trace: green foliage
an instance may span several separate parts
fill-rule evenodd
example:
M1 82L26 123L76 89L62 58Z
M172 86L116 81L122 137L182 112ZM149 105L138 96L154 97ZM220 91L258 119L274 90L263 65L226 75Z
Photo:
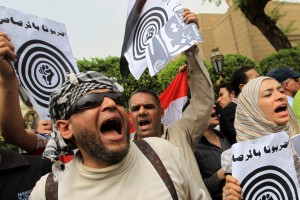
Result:
M281 11L282 8L285 4L285 2L278 2L274 8L270 11L269 17L277 23L279 20L285 17L287 13ZM294 20L290 20L285 26L279 27L281 30L285 35L292 32L292 31L296 30L295 23L296 21Z
M260 71L255 62L248 58L242 55L236 54L229 54L224 56L224 64L222 73L222 77L226 80L224 81L231 81L231 77L234 71L238 69L239 68L247 66L254 67L258 72L259 73ZM204 64L207 66L208 71L210 75L211 80L214 86L215 99L217 99L218 95L217 86L217 81L219 78L218 74L214 71L213 65L210 63L205 62Z
M114 57L110 56L104 59L100 58L91 58L91 60L85 60L87 59L79 60L77 62L77 66L78 64L79 71L97 71L106 75L107 76L111 77L115 77L119 80L121 80L121 75L119 72L119 59L118 57Z
M126 82L121 82L122 78L119 69L119 57L108 57L104 59L98 58L93 58L90 60L82 59L84 60L78 60L77 64L80 71L87 71L91 70L100 72L110 77L116 77L118 81L125 88L123 95L127 103L131 93L135 90L139 88L146 88L151 90L157 93L158 95L165 90L165 89L171 82L178 73L178 68L183 65L186 61L185 56L181 55L169 63L167 65L161 72L156 75L152 77L149 74L148 69L144 72L139 80L137 80L130 74ZM238 68L244 66L252 66L256 67L256 64L251 60L241 55L226 55L224 62L223 76L227 81L230 80L232 73ZM215 84L218 78L218 77L213 70L211 63L204 63L207 67L211 77L213 83Z
M119 57L108 57L104 59L98 58L93 58L90 60L82 59L84 60L78 60L77 64L80 71L86 71L90 70L97 71L106 75L110 77L116 77L118 81L125 88L123 95L127 103L131 93L135 90L139 88L146 88L151 90L157 93L158 95L165 90L165 89L171 82L178 73L178 68L183 65L186 61L185 56L181 55L169 63L167 65L161 72L156 75L152 77L149 74L148 69L144 72L139 80L137 80L130 74L126 82L121 82L122 78L119 69ZM255 63L251 60L244 56L235 54L225 55L224 61L223 76L228 82L230 80L233 72L237 69L243 66L251 66L255 67L258 72L260 72ZM219 78L214 71L211 63L204 63L207 67L211 78L213 83L216 84L217 79Z
M295 50L300 51L300 42L297 42L295 48L294 46Z
M255 62L248 58L242 55L236 54L229 54L224 56L224 65L222 73L223 77L226 81L230 81L232 74L234 71L241 67L249 66L254 67L259 73L260 71ZM211 79L214 85L215 84L216 84L218 78L219 78L217 74L214 71L213 67L211 63L205 65L208 66L208 70L210 74Z
M281 28L281 29L284 34L288 34L291 33L291 32L296 30L297 28L295 26L295 22L297 21L293 20L289 22L287 22L289 23L285 26Z
M271 54L262 60L259 64L260 67L262 71L261 75L265 75L269 70L281 67L286 68L292 68L297 71L300 71L300 50L298 49L283 49Z
M137 80L130 74L126 82L122 83L121 83L125 90L123 94L123 95L127 103L128 101L131 93L137 89L144 88L154 91L158 95L164 90L162 87L161 83L158 80L157 74L156 76L151 77L147 69L142 75L139 80Z
M282 3L278 3L271 11L269 15L270 18L276 22L286 16L286 12L282 13L281 11L280 13L280 10L284 4Z
M162 71L155 76L151 77L148 70L144 72L139 80L137 80L130 74L126 82L122 82L122 78L119 69L119 57L108 57L104 59L98 58L93 58L90 60L85 59L76 61L78 66L79 71L97 71L109 77L116 77L118 81L125 89L123 95L127 103L131 93L135 90L139 88L146 88L156 92L159 96L171 82L178 73L178 68L185 63L186 60L183 54L169 63L167 65Z

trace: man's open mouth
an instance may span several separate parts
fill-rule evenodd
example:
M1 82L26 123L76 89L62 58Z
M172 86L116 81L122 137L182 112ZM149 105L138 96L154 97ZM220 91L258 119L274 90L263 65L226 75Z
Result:
M105 134L105 132L114 131L116 131L120 136L122 133L122 124L119 118L114 118L110 119L104 122L101 127L100 130L102 134Z
M139 122L139 126L142 126L150 124L150 121L148 120L142 120Z

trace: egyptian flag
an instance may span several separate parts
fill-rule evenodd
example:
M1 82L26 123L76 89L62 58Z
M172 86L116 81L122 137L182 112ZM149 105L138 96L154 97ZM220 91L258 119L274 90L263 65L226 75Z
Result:
M184 72L179 72L179 73L170 84L159 97L161 104L161 105L164 110L164 118L162 119L162 123L167 125L172 123L179 119L182 115L182 109L185 104L187 100L188 90L188 81L187 83L188 73L186 69Z
M136 0L132 8L133 9L130 8L133 3L133 0L129 0L129 10L131 9L130 13L129 14L127 20L125 29L125 33L123 43L121 54L120 63L120 70L123 80L127 80L127 76L128 77L130 70L129 72L128 62L124 55L125 51L127 50L127 46L130 39L130 37L139 18L143 8L147 0Z

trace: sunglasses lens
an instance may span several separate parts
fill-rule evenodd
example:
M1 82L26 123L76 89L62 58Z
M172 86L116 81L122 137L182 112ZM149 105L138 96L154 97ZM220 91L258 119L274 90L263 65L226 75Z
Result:
M112 98L115 102L118 106L119 105L123 106L124 105L124 101L121 95L117 94L116 93L114 98Z
M65 116L68 118L74 113L85 109L93 108L93 107L101 105L105 96L113 100L117 105L121 105L122 106L124 105L124 101L122 96L118 93L112 92L104 92L102 93L94 93L86 95L77 100L77 101L68 112L69 113Z
M103 96L99 94L90 94L92 95L88 95L84 96L77 101L77 109L79 109L80 110L89 108L94 107L101 104L103 100Z

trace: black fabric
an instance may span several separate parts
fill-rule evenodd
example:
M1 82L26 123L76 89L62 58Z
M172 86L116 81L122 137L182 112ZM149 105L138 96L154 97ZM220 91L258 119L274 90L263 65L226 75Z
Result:
M188 106L190 103L191 95L190 88L188 88L187 100L182 109L182 112L184 112L184 111Z
M237 105L233 102L232 102L224 108L222 110L220 116L220 130L229 141L231 145L237 142L236 139L236 132L234 126L234 122L236 109Z
M50 172L51 172L52 164L50 160L44 159L40 156L26 155L21 155L17 153L4 150L0 149L0 199L6 200L16 200L18 199L27 200L32 190L36 183L40 178L42 176Z
M128 77L130 70L129 72L128 62L124 54L127 49L128 43L128 42L130 39L130 37L133 32L134 28L138 21L143 8L146 2L146 0L137 0L134 5L127 18L124 36L122 48L121 52L120 65L120 72L124 81L126 81Z
M205 136L202 136L198 144L194 153L204 182L211 195L212 199L213 200L221 200L222 198L222 191L223 187L225 184L225 180L219 181L219 180L216 173L221 167L221 156L222 152L230 148L231 146L227 138L224 137L219 131L215 130L214 129L215 134L220 138L221 148L211 143L207 140Z

